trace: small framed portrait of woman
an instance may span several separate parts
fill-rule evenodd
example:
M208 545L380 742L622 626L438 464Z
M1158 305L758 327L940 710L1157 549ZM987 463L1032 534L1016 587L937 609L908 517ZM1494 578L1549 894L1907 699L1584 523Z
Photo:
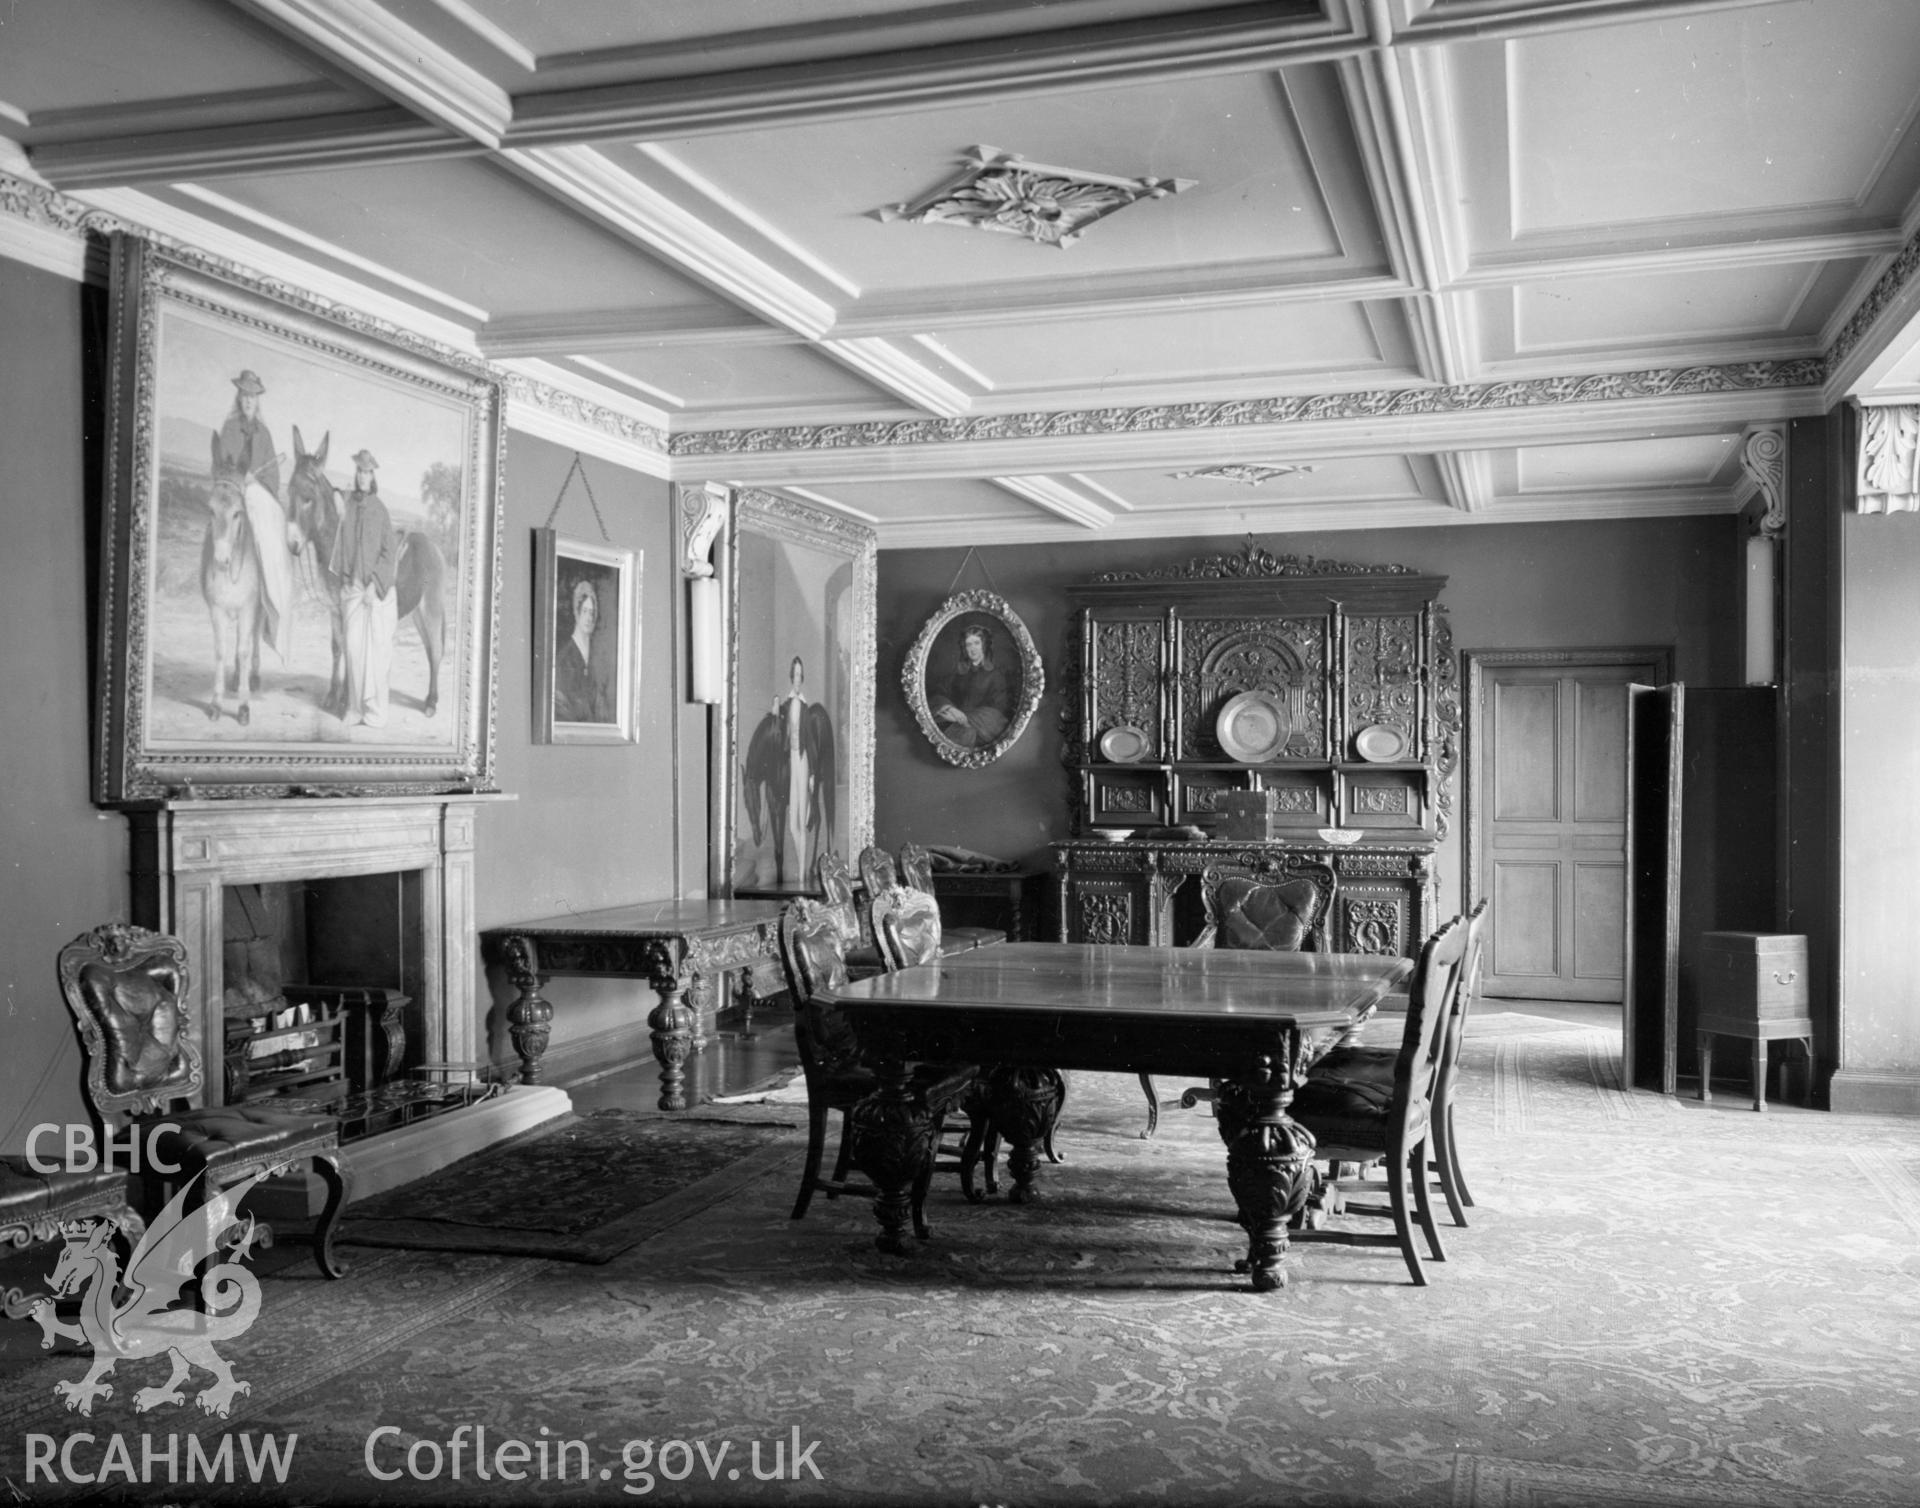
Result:
M943 760L962 767L984 766L998 758L1017 742L1038 704L1045 685L1039 654L1024 623L1004 599L988 591L965 591L948 598L925 623L908 654L902 673L902 686L919 725Z
M628 743L636 741L637 668L639 663L638 581L642 554L632 549L565 539L549 529L537 529L535 534L535 656L533 741L537 743Z

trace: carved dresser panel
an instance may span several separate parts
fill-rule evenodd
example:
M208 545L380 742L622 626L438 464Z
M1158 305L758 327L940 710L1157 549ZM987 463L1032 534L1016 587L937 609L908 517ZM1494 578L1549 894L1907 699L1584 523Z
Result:
M1153 571L1107 573L1075 588L1077 651L1071 658L1061 719L1074 839L1055 845L1061 940L1171 944L1187 941L1182 885L1221 852L1223 796L1265 792L1268 831L1250 847L1309 852L1332 861L1341 884L1328 927L1329 945L1341 951L1412 953L1434 923L1432 851L1449 826L1460 725L1457 671L1441 593L1446 579L1391 565L1353 565L1269 554L1249 543L1244 551ZM1330 827L1363 834L1352 846L1333 845L1318 835Z

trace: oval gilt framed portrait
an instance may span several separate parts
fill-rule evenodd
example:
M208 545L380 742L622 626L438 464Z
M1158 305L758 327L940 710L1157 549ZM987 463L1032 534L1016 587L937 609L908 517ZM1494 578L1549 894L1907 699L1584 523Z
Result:
M951 595L922 627L908 654L902 673L902 687L919 725L942 759L963 767L982 767L1001 756L1017 741L1038 705L1045 684L1042 663L1028 630L1007 602L993 592L974 590Z

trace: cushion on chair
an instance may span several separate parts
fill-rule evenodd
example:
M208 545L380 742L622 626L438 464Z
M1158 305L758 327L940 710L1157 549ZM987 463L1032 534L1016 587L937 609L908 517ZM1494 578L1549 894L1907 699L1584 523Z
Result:
M1317 1142L1384 1151L1393 1096L1391 1061L1383 1080L1363 1074L1347 1077L1323 1076L1320 1070L1294 1093L1288 1112L1309 1124Z
M1323 893L1309 880L1299 879L1270 883L1230 877L1219 885L1216 902L1219 916L1215 945L1220 947L1282 951L1299 951L1320 914Z
M323 1142L337 1137L338 1123L335 1119L274 1112L266 1106L250 1104L223 1107L156 1118L149 1125L173 1124L178 1129L159 1132L152 1146L162 1161L178 1163L186 1170L267 1153L283 1148L292 1151L311 1142Z
M66 1212L70 1206L87 1205L92 1214L107 1215L124 1204L126 1175L121 1170L57 1171L42 1173L34 1171L23 1157L0 1157L0 1230L15 1224L27 1223L55 1211Z

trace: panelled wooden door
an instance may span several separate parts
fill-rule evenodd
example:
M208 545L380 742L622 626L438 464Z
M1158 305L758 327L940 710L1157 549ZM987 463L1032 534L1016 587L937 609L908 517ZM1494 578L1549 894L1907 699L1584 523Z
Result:
M1484 993L1500 997L1620 1003L1624 999L1626 938L1626 824L1627 686L1655 677L1660 667L1651 659L1642 663L1490 664L1481 676L1475 743L1477 895L1492 898Z

